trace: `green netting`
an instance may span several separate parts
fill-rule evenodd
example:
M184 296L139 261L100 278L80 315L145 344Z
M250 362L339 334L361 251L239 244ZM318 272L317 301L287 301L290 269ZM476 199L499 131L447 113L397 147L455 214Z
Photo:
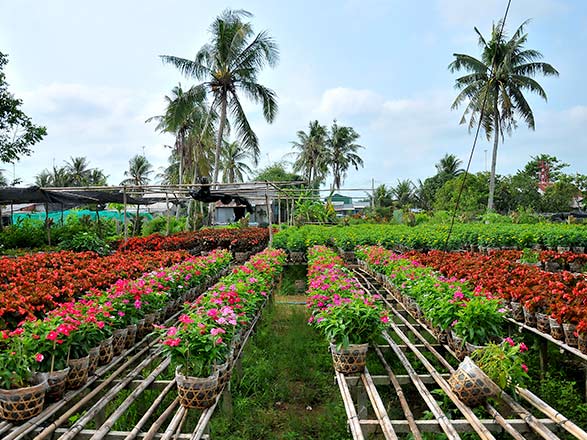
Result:
M63 215L64 222L70 214L77 217L89 216L92 220L96 220L97 216L96 211L88 210L64 210L63 213L59 211L50 212L48 216L51 219L55 222L60 221ZM13 224L17 224L25 219L30 219L44 221L46 217L46 212L37 212L33 213L13 213L12 218ZM100 219L114 219L122 222L124 219L124 215L122 212L114 211L99 211L99 215ZM153 220L153 216L149 213L140 212L139 215L149 220ZM127 218L131 218L135 217L136 213L129 210L127 210Z

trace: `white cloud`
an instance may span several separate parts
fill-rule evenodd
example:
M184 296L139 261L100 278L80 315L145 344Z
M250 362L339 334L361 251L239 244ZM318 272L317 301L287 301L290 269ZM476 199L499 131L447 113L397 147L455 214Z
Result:
M383 103L383 98L371 90L359 89L361 90L342 87L326 90L322 95L318 110L322 113L331 117L356 115L360 114L373 113L380 111Z

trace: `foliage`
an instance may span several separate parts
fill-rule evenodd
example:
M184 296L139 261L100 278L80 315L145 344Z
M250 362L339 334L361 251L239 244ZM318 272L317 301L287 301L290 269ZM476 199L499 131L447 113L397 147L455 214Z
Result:
M301 200L296 202L295 211L295 220L297 224L310 223L333 223L336 217L332 204L325 204L317 200Z
M244 93L255 102L262 104L264 118L271 123L275 118L277 111L276 95L274 91L258 83L257 77L262 68L268 65L272 67L276 65L279 55L277 45L265 30L255 36L251 23L243 20L253 15L243 10L226 10L215 19L210 28L211 41L203 46L197 53L194 61L174 56L162 56L163 62L172 64L187 76L203 81L197 88L204 89L213 96L213 103L220 107L218 134L215 154L213 182L217 182L220 168L221 150L227 118L227 111L232 115L239 141L245 149L251 152L256 166L259 155L258 140L249 123L238 95Z
M331 250L322 246L315 246L309 250L309 270L308 277L309 281L307 305L313 312L308 322L318 329L329 341L334 342L339 346L348 347L349 344L360 344L372 341L384 328L389 319L380 303L376 302L377 296L373 297L361 289L360 285Z
M287 171L283 162L277 162L272 164L271 164L262 169L254 176L253 180L257 181L282 182L304 180L301 176Z
M83 251L92 251L102 256L106 255L110 253L110 247L106 242L93 233L83 232L73 236L71 239L62 241L59 246L61 250L68 250L80 252Z
M474 296L461 307L457 313L456 317L456 321L453 326L453 331L466 342L476 345L483 345L492 339L501 337L503 333L504 317L506 311L501 305L499 299L489 296Z
M158 216L143 225L142 231L145 236L149 236L156 233L160 234L164 234L167 229L167 224L168 220L166 216ZM169 230L170 234L176 234L182 232L185 228L186 217L181 217L178 219L174 217L169 217Z
M516 386L523 387L529 378L528 373L528 368L524 362L522 353L528 350L524 343L516 343L509 337L499 344L491 343L485 347L474 351L471 357L480 368L502 389L512 396L516 396L515 390Z
M486 201L488 188L486 176L481 172L476 174L464 174L448 181L437 191L434 205L435 209L453 211L455 210L469 212L482 212ZM458 209L456 203L463 184L464 179L465 183L459 202Z
M35 365L41 357L36 357L34 353L27 352L26 347L27 346L25 338L20 336L20 332L14 332L10 333L4 330L2 333L2 340L0 344L0 388L5 389L15 389L24 387L29 385Z
M43 139L47 132L45 127L34 125L29 117L21 109L22 101L16 98L9 92L5 74L3 70L8 61L6 54L0 52L0 162L5 162L12 163L18 160L22 156L29 156L32 152L31 147Z
M494 209L494 197L496 182L496 164L499 139L506 131L509 135L513 128L517 128L517 119L522 119L531 130L535 128L534 114L524 95L524 91L531 91L546 100L546 93L540 85L533 77L540 73L546 76L558 76L558 71L548 63L540 62L542 55L539 51L524 48L527 38L524 28L528 21L522 23L509 40L503 31L503 22L500 21L492 27L491 39L487 40L483 37L477 28L475 28L482 51L480 60L465 54L454 54L455 59L449 66L450 72L466 71L467 74L456 79L455 87L460 90L451 107L455 109L466 102L461 124L468 122L469 131L479 122L484 130L488 140L493 134L494 138L489 186L489 194L487 207L489 211Z
M346 173L351 166L358 170L359 166L363 167L363 159L357 154L358 150L364 147L356 143L360 136L352 127L343 126L339 126L335 120L334 120L326 142L327 148L326 159L329 165L333 178L333 182L332 187L339 190L346 177Z

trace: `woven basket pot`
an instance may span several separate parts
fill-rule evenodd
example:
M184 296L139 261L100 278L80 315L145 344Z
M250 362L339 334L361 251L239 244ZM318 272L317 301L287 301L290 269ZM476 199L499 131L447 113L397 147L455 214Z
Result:
M460 337L453 331L451 329L449 340L448 340L450 348L454 351L455 355L459 360L463 360L467 355L467 351L465 345L464 340Z
M113 332L113 342L112 340L113 355L116 356L120 355L123 351L126 343L126 339L128 332L127 327L122 329L118 329Z
M48 387L47 379L46 375L38 374L33 377L33 386L11 390L0 389L0 419L16 422L25 421L37 415L42 411L44 404L46 391Z
M52 401L56 401L60 400L65 392L67 383L67 377L69 373L70 369L68 366L67 368L47 373L43 373L47 376L48 389L46 393L46 399Z
M100 342L100 347L98 363L99 365L103 365L107 364L112 361L113 355L113 348L112 344L113 340L112 336Z
M226 384L230 381L232 370L231 366L229 361L222 364L217 364L213 365L213 371L218 377L218 384L219 394L223 390Z
M88 375L90 360L90 355L82 358L76 359L70 359L68 362L70 369L69 373L67 377L67 385L66 385L68 389L78 389L86 383L88 379Z
M578 348L582 353L587 354L587 333L578 333L578 339L577 337L578 343Z
M563 326L565 341L566 344L572 347L577 347L578 345L578 339L576 335L575 336L576 324L564 323Z
M512 315L512 318L517 321L522 322L524 321L524 314L523 309L521 303L520 303L516 301L511 301L510 303L510 307Z
M460 364L458 368L449 378L448 382L452 390L462 402L471 407L475 407L483 404L490 397L497 396L501 390L490 379L469 357L466 357Z
M547 314L537 312L535 315L536 317L536 327L538 330L548 334L550 331L549 315Z
M90 376L94 374L98 366L100 350L100 346L98 346L91 349L90 348L89 355L89 360L88 375Z
M218 376L215 372L211 377L203 378L184 376L180 371L180 367L177 367L175 375L177 384L179 401L182 406L186 408L199 409L205 409L210 407L214 404L219 393Z
M127 327L127 335L125 341L125 348L130 348L135 344L136 340L137 332L138 328L136 324L132 324Z
M552 337L558 340L564 340L564 332L561 324L555 319L551 317L549 317L549 323L550 333Z
M335 370L344 374L360 373L364 371L366 363L366 360L369 344L351 344L346 348L337 349L336 344L331 343L330 348L332 356L334 368Z
M536 317L535 313L530 311L530 310L525 307L523 307L524 318L524 322L527 326L532 327L536 327L537 323Z

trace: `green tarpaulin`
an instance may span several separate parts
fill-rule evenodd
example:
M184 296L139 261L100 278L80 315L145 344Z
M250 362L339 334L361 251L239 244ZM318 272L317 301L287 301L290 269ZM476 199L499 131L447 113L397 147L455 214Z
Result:
M17 224L24 219L31 219L45 221L46 216L46 212L36 212L34 213L16 213L12 215L12 220L13 224ZM63 213L63 219L66 220L69 215L73 215L78 217L89 216L92 220L96 220L97 216L96 211L86 210L65 210ZM124 213L116 211L99 211L99 215L100 219L114 219L121 222L124 221ZM49 213L48 217L53 220L53 222L61 221L62 215L61 211L55 211ZM149 213L139 213L139 215L149 220L150 220L154 217ZM132 218L136 215L136 211L127 210L127 218Z

